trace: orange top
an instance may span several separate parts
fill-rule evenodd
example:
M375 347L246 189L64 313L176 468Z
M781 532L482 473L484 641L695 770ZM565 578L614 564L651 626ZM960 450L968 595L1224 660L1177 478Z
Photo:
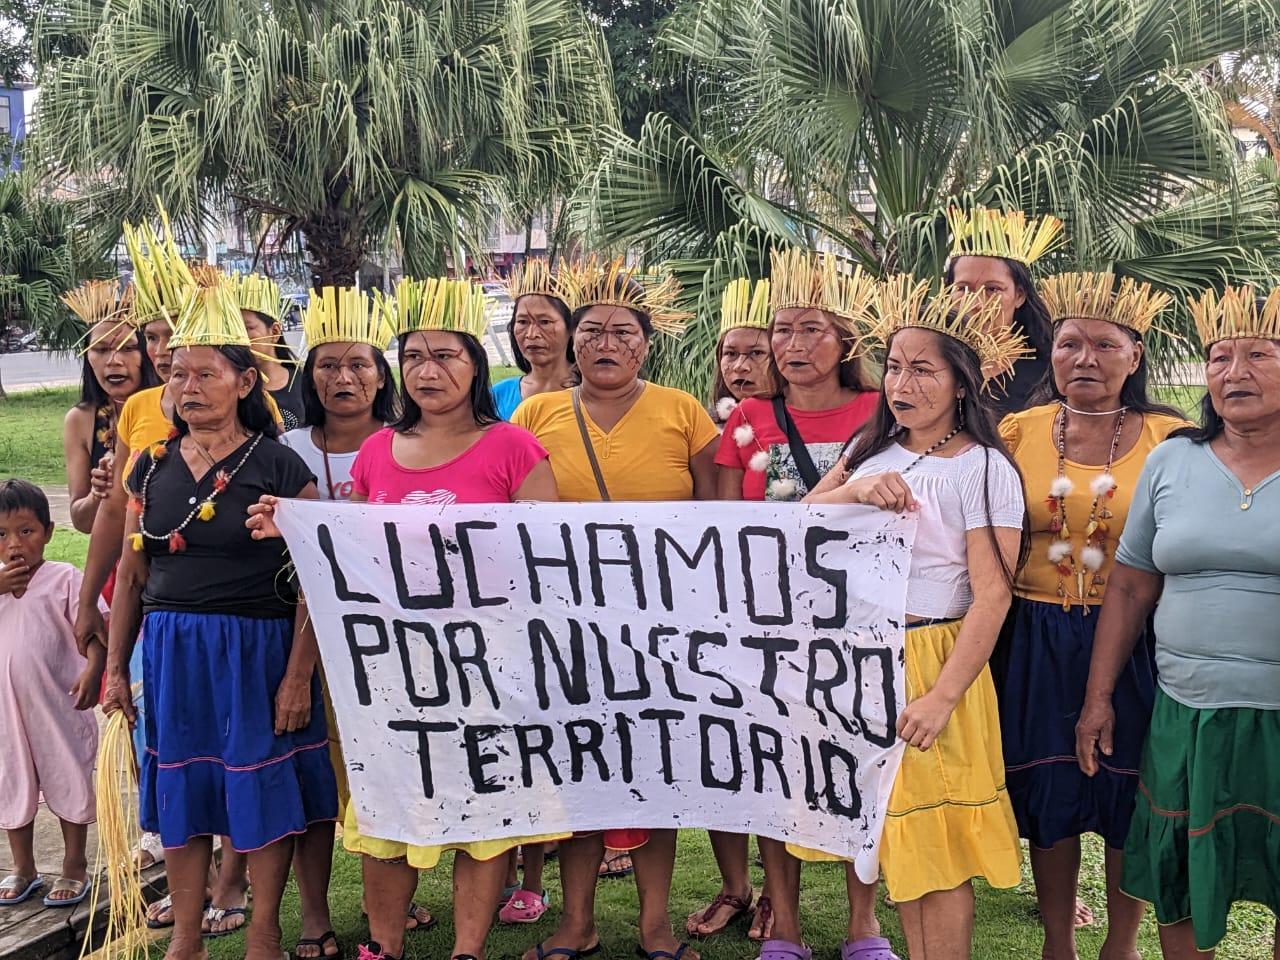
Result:
M1058 593L1060 578L1057 568L1048 558L1049 547L1058 537L1050 527L1055 514L1047 502L1057 471L1058 455L1054 423L1060 405L1055 402L1005 416L999 432L1023 474L1031 532L1031 551L1023 569L1019 572L1015 588L1018 596L1038 601L1060 604L1063 599ZM1116 484L1113 496L1102 501L1112 515L1105 539L1105 559L1098 573L1105 582L1114 566L1114 552L1122 532L1138 477L1149 453L1175 429L1190 425L1185 420L1158 414L1143 415L1142 429L1133 447L1113 462L1111 472ZM1066 514L1073 558L1082 570L1081 555L1093 498L1090 484L1105 471L1104 465L1084 465L1067 459L1063 468L1073 487L1066 499ZM1078 603L1078 588L1073 578L1062 584L1073 603ZM1085 596L1085 603L1094 607L1102 602L1106 583L1097 587L1097 596Z

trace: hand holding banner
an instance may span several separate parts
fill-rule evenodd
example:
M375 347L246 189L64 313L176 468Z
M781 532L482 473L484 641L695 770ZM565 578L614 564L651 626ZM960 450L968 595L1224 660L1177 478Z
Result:
M854 859L864 879L873 879L881 824L902 748L894 729L902 705L903 609L915 518L865 508L746 503L507 504L482 506L378 505L288 500L276 511L314 620L361 830L371 836L423 845L603 828L696 827L760 834Z

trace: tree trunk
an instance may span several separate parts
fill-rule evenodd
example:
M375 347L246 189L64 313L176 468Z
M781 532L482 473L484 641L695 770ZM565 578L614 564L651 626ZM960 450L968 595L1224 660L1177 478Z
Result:
M351 216L342 211L331 211L328 216L304 221L300 227L313 275L313 287L318 290L325 286L348 287L355 285L355 277L365 258L366 252L362 241L354 238L361 237L361 232Z

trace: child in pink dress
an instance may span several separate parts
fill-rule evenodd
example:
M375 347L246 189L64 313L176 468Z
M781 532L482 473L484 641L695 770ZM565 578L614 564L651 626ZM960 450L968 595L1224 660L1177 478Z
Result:
M19 479L0 480L0 743L0 827L6 831L17 871L0 882L0 907L22 903L45 884L35 865L33 845L34 821L41 795L61 823L65 849L61 875L44 899L45 906L68 907L82 902L88 890L86 851L87 825L95 820L93 773L98 741L97 724L91 711L96 702L105 660L105 649L94 641L85 657L78 652L73 630L82 573L70 564L43 560L53 530L47 498L37 486Z

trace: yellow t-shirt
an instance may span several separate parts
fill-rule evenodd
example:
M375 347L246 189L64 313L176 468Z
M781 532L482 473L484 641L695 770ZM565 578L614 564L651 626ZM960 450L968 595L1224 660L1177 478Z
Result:
M690 460L718 437L716 427L702 405L688 393L647 382L639 398L610 432L605 433L592 420L584 403L582 412L611 501L690 500L694 494ZM512 416L512 422L531 431L549 453L561 501L590 502L601 499L572 406L571 389L535 395L524 401Z
M167 439L174 426L172 420L163 413L162 400L165 384L139 391L127 399L121 410L117 423L117 438L128 448L129 458L120 477L127 478L139 453L154 444L162 442ZM266 392L267 405L278 425L283 427L283 420L274 398Z
M137 452L166 439L173 428L171 420L164 415L161 402L165 386L161 385L140 391L128 398L121 411L117 425L117 437L129 450L132 458Z
M1057 449L1053 423L1060 406L1055 402L1005 416L999 430L1010 452L1023 474L1031 533L1031 549L1026 564L1017 577L1016 593L1023 598L1050 603L1061 603L1059 570L1048 559L1049 547L1058 537L1050 528L1053 517L1048 501L1052 484L1057 475ZM1137 481L1149 453L1175 429L1190 425L1185 420L1158 414L1143 415L1143 426L1135 445L1111 465L1116 487L1113 497L1103 498L1098 507L1110 511L1104 549L1106 558L1098 572L1104 583L1096 586L1097 596L1088 596L1094 575L1085 570L1085 602L1092 607L1101 604L1114 561L1114 553L1124 526ZM1066 500L1067 525L1077 569L1083 569L1081 554L1093 499L1090 485L1104 471L1103 465L1082 465L1067 459L1064 470L1073 487ZM1073 577L1062 578L1062 586L1076 604L1079 588Z

